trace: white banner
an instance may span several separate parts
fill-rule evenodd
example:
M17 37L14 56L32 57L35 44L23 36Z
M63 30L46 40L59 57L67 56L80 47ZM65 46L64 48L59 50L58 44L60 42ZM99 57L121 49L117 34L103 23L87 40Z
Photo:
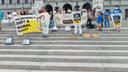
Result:
M36 19L36 15L25 15L23 16L18 16L14 17L15 27L16 25L16 30L18 35L22 35L26 33L37 32L41 32L40 25L37 21Z
M63 23L65 20L66 24L74 24L73 23L73 15L71 14L64 14L64 17L63 14L55 14L54 19L57 25L65 24L65 23ZM83 24L87 23L87 12L83 12L81 16L81 24Z
M68 13L67 14L63 14L63 24L73 24L73 14L71 13L72 14Z

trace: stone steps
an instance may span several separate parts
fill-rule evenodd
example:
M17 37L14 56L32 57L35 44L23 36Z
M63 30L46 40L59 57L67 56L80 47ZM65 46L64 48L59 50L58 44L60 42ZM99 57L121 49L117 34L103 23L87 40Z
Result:
M11 30L10 32L9 32L5 30L0 32L1 36L0 37L0 72L47 72L127 72L128 70L128 34L127 29L122 30L124 31L118 32L114 32L113 30L109 30L109 29L105 31L99 33L96 31L92 30L91 32L89 31L84 32L87 33L98 33L98 36L99 34L99 37L90 39L79 37L81 36L75 36L71 33L73 33L73 31L69 32L65 32L62 30L55 32L50 33L49 37L47 38L43 38L41 37L41 33L35 33L26 35L23 37L18 37L16 34L16 32ZM15 40L15 44L13 45L4 45L4 43L5 39L10 35L12 35L13 36ZM22 45L22 40L25 38L29 37L29 35L32 42L32 45Z

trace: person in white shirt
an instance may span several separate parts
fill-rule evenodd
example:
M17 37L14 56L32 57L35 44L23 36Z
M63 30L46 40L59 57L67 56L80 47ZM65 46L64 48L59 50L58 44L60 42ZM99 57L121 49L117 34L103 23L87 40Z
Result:
M73 16L74 28L74 34L77 34L82 35L81 20L81 11L80 10L76 10L73 12Z
M42 8L41 14L39 16L41 19L40 23L41 21L41 27L43 31L43 37L48 37L49 31L50 18L50 14L47 12L45 8Z
M8 26L11 26L12 22L12 17L10 13L8 12L7 11L6 18L6 19Z
M71 27L69 27L73 24L67 24L65 28L66 33L67 31L71 31ZM65 10L63 14L66 14L67 13L72 15L72 10L68 9L67 12Z
M55 17L58 12L54 11L53 14L53 19L54 25L52 29L53 32L58 30L57 25L57 23Z

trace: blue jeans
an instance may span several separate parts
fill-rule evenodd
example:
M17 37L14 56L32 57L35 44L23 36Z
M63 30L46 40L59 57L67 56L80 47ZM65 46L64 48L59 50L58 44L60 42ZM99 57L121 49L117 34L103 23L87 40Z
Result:
M109 28L110 26L110 21L109 20L105 20L104 23L105 28Z
M54 26L54 20L50 20L49 28L53 28Z

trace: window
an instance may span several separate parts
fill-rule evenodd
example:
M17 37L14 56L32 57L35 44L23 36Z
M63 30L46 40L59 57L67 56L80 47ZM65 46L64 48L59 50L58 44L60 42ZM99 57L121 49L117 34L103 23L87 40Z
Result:
M2 4L5 4L5 0L2 0Z
M9 0L9 4L12 4L12 0Z
M25 4L29 3L28 2L28 0L25 0Z
M17 0L17 4L20 4L20 0Z

